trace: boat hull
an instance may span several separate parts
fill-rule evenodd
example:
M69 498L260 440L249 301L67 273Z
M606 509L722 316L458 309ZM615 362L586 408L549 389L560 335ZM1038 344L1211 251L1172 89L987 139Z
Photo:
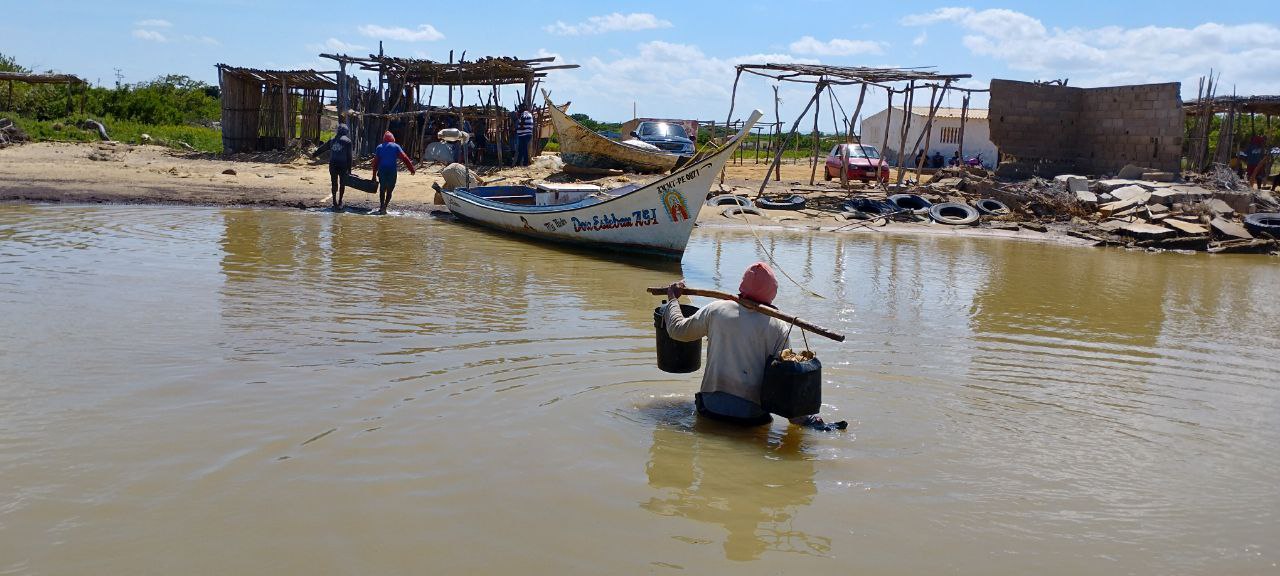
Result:
M458 218L492 228L539 239L587 247L658 254L673 257L682 255L710 187L745 132L740 132L738 137L722 149L638 188L602 201L591 198L576 203L550 206L533 206L503 202L485 197L482 188L471 191L460 189L442 191L446 205ZM759 116L753 114L743 131L749 130Z

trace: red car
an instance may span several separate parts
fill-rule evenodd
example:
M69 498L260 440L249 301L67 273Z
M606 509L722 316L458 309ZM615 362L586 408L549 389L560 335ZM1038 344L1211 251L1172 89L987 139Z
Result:
M887 181L889 177L889 169L887 164L880 156L879 152L874 146L859 144L838 144L831 151L825 161L824 174L824 180L831 180L839 177L842 164L843 147L848 149L848 168L847 179L852 180L859 180L865 183L875 180L882 181Z

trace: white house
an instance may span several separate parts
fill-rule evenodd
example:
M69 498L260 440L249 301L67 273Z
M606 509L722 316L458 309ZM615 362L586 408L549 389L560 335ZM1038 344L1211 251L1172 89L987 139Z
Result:
M996 146L991 142L987 110L970 108L965 115L963 155L968 158L981 154L983 164L994 166L998 159ZM960 143L961 108L939 108L935 115L928 146L928 153L931 158L936 150L948 161L957 150ZM887 109L863 120L861 127L861 142L881 148L884 142L886 118L889 114ZM912 148L928 123L929 107L913 107L909 133L903 153L909 159L914 158L916 150ZM891 120L892 124L886 148L881 154L892 163L897 164L896 155L900 145L902 125L905 117L902 108L894 107ZM923 149L926 143L921 138L919 147Z

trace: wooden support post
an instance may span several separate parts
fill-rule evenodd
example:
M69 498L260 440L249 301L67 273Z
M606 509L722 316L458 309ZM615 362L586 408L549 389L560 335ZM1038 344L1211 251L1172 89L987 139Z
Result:
M886 88L887 94L887 101L886 116L883 140L880 150L880 161L881 165L887 165L886 154L889 139L889 135L891 128L891 122L893 114L893 97L894 91L890 88ZM883 186L887 185L887 178L883 181L879 180L879 175L877 172L877 180L879 185Z
M846 141L848 143L852 143L854 138L855 124L858 120L861 110L863 106L867 89L867 85L862 82L859 96L853 115L849 120ZM861 142L861 133L860 131L858 141Z
M813 147L813 158L811 162L811 174L809 184L810 186L814 185L818 160L820 141L819 125L820 107L820 97L815 97L814 104ZM818 93L820 96L822 89L823 83L820 80Z
M282 143L282 149L287 149L289 137L289 125L287 80L282 77L281 100L281 112L282 116L281 121L283 142Z
M920 138L924 139L924 145L923 152L918 158L916 170L916 180L919 184L922 180L922 174L923 166L928 160L928 155L932 133L932 125L938 109L945 95L947 83L944 82L944 87L939 95L937 86L933 86L930 101L930 107L926 125L922 131L921 135L916 142L915 148L919 149Z
M819 98L824 87L825 82L819 81L816 86L814 95L796 120L788 134L787 138L794 134L799 124L807 114L809 110ZM783 145L778 148L773 161L773 167L778 166L785 149L786 139L784 139ZM769 180L765 178L761 180L760 188L755 198L760 198ZM796 139L797 145L800 139Z
M72 83L68 82L66 85L66 98L65 115L69 117L73 108L72 99Z
M962 105L961 120L957 154L958 154L962 167L964 164L964 144L967 116L970 100L970 93L965 91L962 101Z
M904 117L897 156L898 174L895 183L900 185L904 179L906 163L904 161L906 139L908 135L913 116L912 107L914 99L915 81L910 82L904 105Z
M780 141L782 124L780 118L780 106L779 87L775 84L773 87L775 106L775 125L774 129L775 133L774 151L785 149L785 143ZM776 181L780 181L780 164L774 163L773 170ZM768 180L768 174L766 174L765 180Z
M349 108L349 88L347 80L346 69L347 61L339 61L339 70L337 76L337 89L336 91L338 115L338 122L343 123Z

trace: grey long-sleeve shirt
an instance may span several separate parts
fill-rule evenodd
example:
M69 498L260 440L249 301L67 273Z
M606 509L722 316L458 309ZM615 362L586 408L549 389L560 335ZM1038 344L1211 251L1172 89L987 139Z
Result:
M707 356L700 392L725 392L759 404L765 367L769 357L790 346L788 326L785 322L745 308L733 301L716 300L688 318L684 317L677 301L669 301L664 307L664 322L669 335L675 340L689 342L705 336L709 338Z

